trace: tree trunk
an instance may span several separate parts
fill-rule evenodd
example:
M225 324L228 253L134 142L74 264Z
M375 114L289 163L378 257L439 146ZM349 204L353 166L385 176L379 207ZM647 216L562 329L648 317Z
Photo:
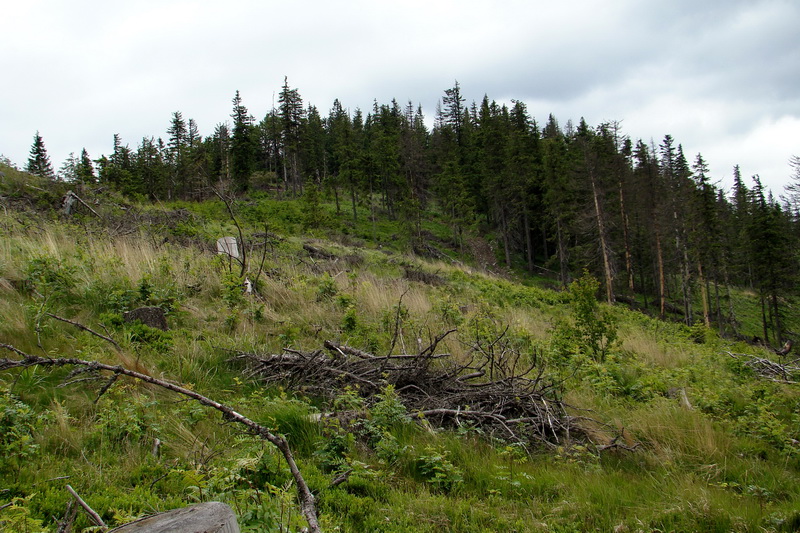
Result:
M560 273L560 279L562 288L566 288L568 284L568 273L566 251L564 241L563 231L561 217L556 218L557 224L557 247L559 259Z
M666 297L666 293L664 267L660 233L657 227L655 232L656 244L656 252L659 287L659 315L662 320L665 316Z
M532 239L531 233L531 229L529 226L529 216L527 207L525 207L523 211L523 229L525 234L526 250L527 255L528 271L532 273L534 269L534 255Z
M634 275L632 257L629 235L629 221L628 216L625 210L625 206L622 179L619 182L619 192L621 219L623 224L623 233L625 253L626 272L628 279L628 287L632 294L635 294Z
M703 313L704 324L708 329L711 325L709 303L709 298L707 282L703 269L702 263L698 261L697 266L698 276L698 280L701 290L701 294Z
M613 288L613 276L611 268L609 249L601 205L600 206L599 192L596 185L596 179L593 171L589 171L594 203L596 221L602 254L607 302L611 305L614 301Z
M349 181L350 183L350 189L352 206L353 216L353 221L357 223L357 201L355 185L355 179L351 176Z
M509 232L506 212L506 208L502 206L501 210L501 220L503 236L504 252L505 257L506 267L510 269L511 267L511 259L509 237Z

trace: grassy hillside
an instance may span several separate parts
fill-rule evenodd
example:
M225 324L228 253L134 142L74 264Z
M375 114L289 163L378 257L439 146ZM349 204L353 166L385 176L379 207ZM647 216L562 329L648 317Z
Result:
M778 359L766 351L721 339L713 330L659 321L623 307L596 304L594 280L585 276L566 291L555 291L549 281L488 274L472 252L486 247L479 239L463 249L448 247L449 229L431 216L424 229L433 259L410 253L412 229L364 209L355 223L341 222L333 205L273 199L263 195L236 199L231 205L247 244L249 278L255 282L255 295L243 294L239 265L215 253L214 240L239 233L223 201L134 206L104 189L78 190L86 204L67 216L57 210L67 186L44 183L5 167L0 192L0 342L30 355L97 360L177 383L226 404L287 438L317 499L321 525L328 531L792 531L800 527L800 405L797 385L765 379L729 352ZM303 525L291 476L279 452L208 409L159 388L122 378L107 389L108 376L33 367L0 371L0 531L55 531L69 501L68 483L111 525L199 501L220 500L232 505L244 530L299 531ZM519 442L504 432L464 417L442 429L436 418L420 418L386 376L377 395L341 380L322 393L297 380L264 382L237 354L315 353L328 341L380 356L418 353L449 331L436 346L435 368L503 357L553 385L550 401L564 403L570 430ZM142 305L166 310L168 332L123 320L124 313ZM746 291L734 293L741 320L758 308ZM76 322L119 343L114 344L53 316ZM92 526L85 515L78 514L77 530ZM5 348L0 357L19 360L19 355ZM758 332L757 324L743 324L741 330Z

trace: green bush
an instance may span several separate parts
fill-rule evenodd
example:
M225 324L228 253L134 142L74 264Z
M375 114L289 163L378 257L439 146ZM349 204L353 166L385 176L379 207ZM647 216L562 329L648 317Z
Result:
M451 462L448 458L448 454L445 450L432 446L426 446L424 453L416 458L416 468L422 480L436 488L445 492L450 492L458 488L464 482L462 471Z
M41 418L36 416L31 407L15 398L8 390L0 387L0 473L11 473L15 478L19 477L22 466L27 464L39 452L39 446L34 438L41 426Z
M70 301L74 300L74 292L77 282L75 266L64 263L61 259L48 255L30 258L25 268L26 280L33 289L49 300Z

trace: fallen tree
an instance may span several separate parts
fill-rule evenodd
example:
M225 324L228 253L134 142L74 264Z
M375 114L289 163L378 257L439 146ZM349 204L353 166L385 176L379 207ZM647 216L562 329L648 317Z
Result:
M560 384L548 378L535 353L530 358L524 357L503 340L503 333L490 343L473 345L467 362L460 362L448 353L436 353L437 346L452 330L434 337L430 345L413 354L395 354L380 356L332 341L325 341L322 349L310 352L285 348L280 354L263 354L235 351L234 359L246 363L249 376L267 384L278 384L316 396L331 398L349 386L366 398L374 398L388 385L392 386L410 413L440 427L456 427L468 422L488 434L510 441L528 444L539 443L553 447L559 445L559 439L570 434L570 419L560 398Z

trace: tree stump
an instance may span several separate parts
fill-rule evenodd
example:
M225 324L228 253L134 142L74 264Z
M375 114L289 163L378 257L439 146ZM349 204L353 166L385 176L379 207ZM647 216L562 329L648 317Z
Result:
M166 331L168 328L166 320L166 316L164 310L158 307L141 307L125 313L123 316L125 322L128 323L134 322L138 320L147 326L160 329Z

